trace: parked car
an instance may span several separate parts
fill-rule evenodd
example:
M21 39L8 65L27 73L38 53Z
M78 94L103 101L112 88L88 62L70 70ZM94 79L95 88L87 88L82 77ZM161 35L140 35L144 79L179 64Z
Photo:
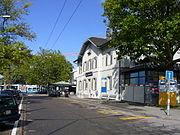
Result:
M48 96L55 97L60 97L61 96L63 91L61 90L52 90L54 91L49 91L48 94Z
M16 101L15 97L11 96L13 95L3 94L1 92L0 97L0 123L8 122L11 121L15 121L19 119L20 117L18 105Z
M1 91L2 94L6 94L11 95L17 99L18 101L20 98L20 91L16 90L5 90Z

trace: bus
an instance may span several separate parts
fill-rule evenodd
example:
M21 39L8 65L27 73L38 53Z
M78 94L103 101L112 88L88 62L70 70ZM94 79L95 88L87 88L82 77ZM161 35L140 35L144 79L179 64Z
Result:
M11 90L17 90L21 92L22 93L36 94L41 93L40 89L38 85L30 85L16 84L6 84L6 89ZM4 85L2 83L0 86L0 90L3 90L4 89Z

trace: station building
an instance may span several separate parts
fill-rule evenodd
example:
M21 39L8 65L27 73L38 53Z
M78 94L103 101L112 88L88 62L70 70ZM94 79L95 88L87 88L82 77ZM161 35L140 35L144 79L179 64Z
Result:
M109 99L122 100L132 102L144 103L149 104L157 104L158 96L158 88L159 76L165 76L165 69L156 67L148 63L138 63L130 61L128 57L124 57L124 59L120 61L117 60L116 48L109 48L110 41L109 39L93 37L88 38L83 44L77 59L75 62L77 63L76 82L77 80L76 87L76 93L78 97L85 98L102 98ZM178 64L174 71L175 72L175 76L177 79L179 85L180 83L180 76L179 67ZM180 57L177 54L176 57Z
M77 96L81 97L98 98L111 98L115 99L118 98L119 84L119 64L117 60L116 50L108 47L109 43L108 39L92 37L85 41L81 49L77 60L76 61L78 66L77 67L77 78L76 76L77 81L76 92Z

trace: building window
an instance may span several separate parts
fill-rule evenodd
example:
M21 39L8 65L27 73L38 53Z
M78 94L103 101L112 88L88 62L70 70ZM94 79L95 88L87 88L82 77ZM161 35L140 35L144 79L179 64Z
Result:
M150 82L158 82L159 78L159 75L157 71L148 71L147 74L147 81Z
M82 83L83 82L79 81L79 90L82 90Z
M97 57L95 57L94 60L94 68L97 68Z
M139 85L144 85L146 80L146 78L145 71L140 71L139 74Z
M104 57L105 57L105 66L112 65L113 63L113 57L112 52L108 52Z
M88 82L86 80L85 82L85 90L87 90L88 86Z
M146 72L144 71L138 71L140 72L126 73L124 75L124 80L125 82L123 83L127 84L140 85L144 85L146 82Z
M130 80L130 84L138 85L138 78L131 78Z
M86 64L86 70L84 71L88 71L88 61Z
M93 82L94 84L94 79L92 79L91 83L91 87L93 91L94 89L94 87Z
M139 84L138 79L139 79L138 76L138 72L133 72L135 73L130 73L130 84L138 85Z
M83 72L85 72L87 67L85 66L87 65L86 62L84 62L83 67Z
M88 62L88 69L91 70L92 69L91 62L91 58Z
M79 68L79 74L83 73L82 72L82 65L80 65Z
M125 73L124 76L124 84L130 84L130 74L129 73ZM121 84L120 83L120 85L121 85Z
M134 72L136 73L131 73L130 76L131 78L138 77L138 72Z
M97 86L96 78L93 78L92 83L92 89L94 90L98 89L96 88Z
M105 66L108 66L108 54L106 54L105 57Z
M109 53L110 59L109 57L110 61L110 65L114 64L113 63L113 56L112 52Z
M88 89L87 88L87 84L86 80L84 80L83 87L84 90Z
M91 90L91 79L88 79L88 90Z
M146 72L144 71L138 71L140 72L126 73L124 75L124 84L128 84L139 85L144 85L146 82Z
M94 59L92 59L91 62L91 69L94 69Z

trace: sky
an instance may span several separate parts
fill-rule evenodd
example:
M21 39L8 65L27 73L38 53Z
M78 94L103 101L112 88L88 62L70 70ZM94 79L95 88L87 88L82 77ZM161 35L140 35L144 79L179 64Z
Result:
M106 27L103 21L106 18L102 17L103 11L102 3L104 0L67 0L65 5L63 9L64 0L30 0L34 4L29 8L30 12L29 15L25 17L26 21L31 27L32 31L36 33L37 37L34 41L30 42L31 41L25 41L26 45L31 49L33 53L39 52L39 48L47 49L60 50L62 54L79 53L82 46L85 41L90 37L96 37L105 38L106 32ZM77 59L77 56L66 56L67 60L71 62L75 68L76 65L72 62ZM48 40L55 24L57 19L61 11L61 14L58 21L50 40ZM80 1L82 1L78 8L77 7ZM76 8L77 8L76 12L72 15Z

